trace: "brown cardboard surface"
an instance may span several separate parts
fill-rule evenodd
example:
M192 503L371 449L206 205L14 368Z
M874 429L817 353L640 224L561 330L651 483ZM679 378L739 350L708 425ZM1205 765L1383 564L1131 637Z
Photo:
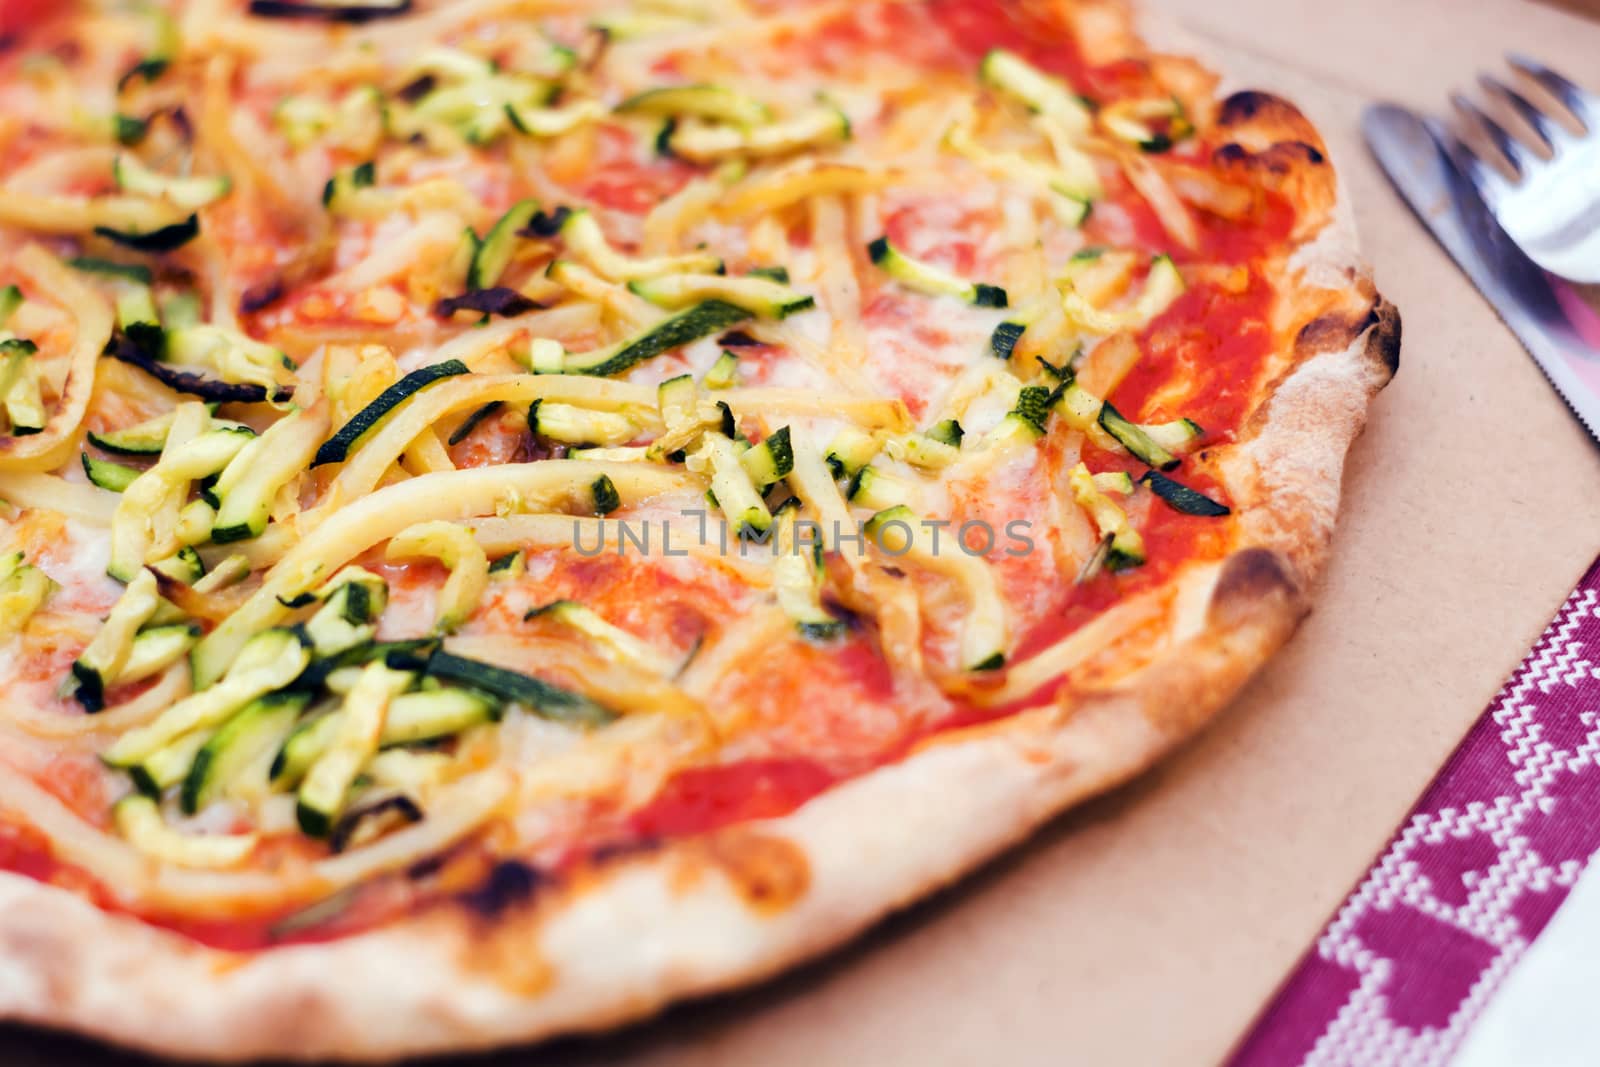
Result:
M647 1065L991 1064L1206 1064L1225 1054L1600 549L1600 456L1508 332L1400 204L1359 143L1359 109L1375 96L1434 108L1507 49L1523 50L1580 73L1600 50L1600 28L1561 11L1516 0L1213 0L1160 0L1157 4L1239 51L1282 64L1271 79L1318 119L1342 169L1380 285L1405 316L1402 371L1377 404L1348 469L1346 509L1315 615L1213 730L1143 780L1060 819L1032 842L951 890L890 921L855 946L759 989L685 1007L621 1035L469 1061L486 1064ZM0 1063L136 1063L67 1039L0 1028Z

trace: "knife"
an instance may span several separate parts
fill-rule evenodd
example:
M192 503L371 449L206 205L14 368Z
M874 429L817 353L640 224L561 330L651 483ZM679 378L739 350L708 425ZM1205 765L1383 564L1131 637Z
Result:
M1456 169L1444 147L1448 135L1440 125L1394 105L1374 105L1363 114L1363 130L1370 149L1407 203L1516 335L1593 438L1600 443L1600 317L1591 312L1571 284L1548 275L1529 260L1495 222L1470 181Z

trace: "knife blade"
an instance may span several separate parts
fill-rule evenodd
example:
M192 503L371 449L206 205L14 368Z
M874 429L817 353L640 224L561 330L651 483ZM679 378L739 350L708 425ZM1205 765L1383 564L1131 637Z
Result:
M1600 345L1586 340L1586 333L1600 341L1600 315L1591 324L1568 315L1592 315L1570 284L1550 276L1532 263L1500 228L1470 182L1450 161L1443 128L1401 107L1383 104L1369 107L1363 117L1363 129L1369 148L1417 217L1427 227L1525 347L1557 391L1596 442L1600 444Z

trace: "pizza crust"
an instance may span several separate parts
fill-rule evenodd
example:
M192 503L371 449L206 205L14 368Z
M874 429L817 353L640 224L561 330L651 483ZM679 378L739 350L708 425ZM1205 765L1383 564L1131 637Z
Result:
M609 860L563 884L539 884L512 867L484 893L379 930L341 940L237 957L95 907L76 895L0 872L0 1016L71 1029L157 1052L225 1060L277 1057L379 1060L433 1051L477 1049L619 1024L651 1014L672 1001L757 980L827 950L1000 852L1064 809L1137 774L1201 728L1288 637L1308 609L1307 592L1322 567L1337 508L1344 455L1364 422L1368 402L1397 369L1399 315L1376 291L1356 252L1353 220L1316 131L1291 105L1261 92L1229 97L1220 116L1241 145L1239 161L1312 201L1325 196L1330 221L1293 260L1308 284L1280 310L1291 367L1253 417L1222 475L1241 509L1244 545L1220 565L1187 575L1185 638L1132 676L1070 695L1070 701L936 739L908 758L832 789L788 816ZM1194 43L1159 25L1144 35L1175 53L1201 55Z

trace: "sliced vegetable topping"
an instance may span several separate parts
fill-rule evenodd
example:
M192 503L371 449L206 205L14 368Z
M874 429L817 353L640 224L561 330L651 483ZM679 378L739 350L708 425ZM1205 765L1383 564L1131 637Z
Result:
M318 448L311 463L312 467L346 460L353 449L401 404L429 385L450 377L469 373L467 366L458 360L446 360L410 372L385 390L374 400L360 411Z
M711 122L745 126L752 126L770 121L772 116L771 109L761 102L722 86L703 84L664 87L645 91L628 98L616 107L617 113L659 117L693 117Z
M930 264L910 257L892 246L885 235L868 244L868 253L873 263L907 287L926 294L955 296L975 306L1003 308L1007 306L1007 295L1004 289L983 283L971 283Z
M472 615L487 586L488 560L482 548L466 527L445 521L432 521L409 527L390 540L386 553L388 560L422 557L437 558L451 573L438 597L436 628L441 633L451 633Z
M20 551L0 559L0 638L21 631L58 586L42 569L25 562L25 557Z
M1148 486L1154 494L1175 510L1187 514L1208 517L1219 517L1231 514L1228 507L1197 491L1155 470L1149 470L1139 480Z
M1126 512L1112 500L1105 490L1099 486L1084 464L1080 463L1070 473L1070 484L1078 505L1087 511L1098 529L1104 545L1099 557L1106 569L1115 572L1143 564L1146 558L1144 543L1138 532L1130 525Z
M532 370L536 373L583 374L602 377L614 376L625 372L640 363L720 331L752 317L749 310L718 300L708 300L678 313L635 336L607 347L584 353L554 353L543 361L535 359Z

